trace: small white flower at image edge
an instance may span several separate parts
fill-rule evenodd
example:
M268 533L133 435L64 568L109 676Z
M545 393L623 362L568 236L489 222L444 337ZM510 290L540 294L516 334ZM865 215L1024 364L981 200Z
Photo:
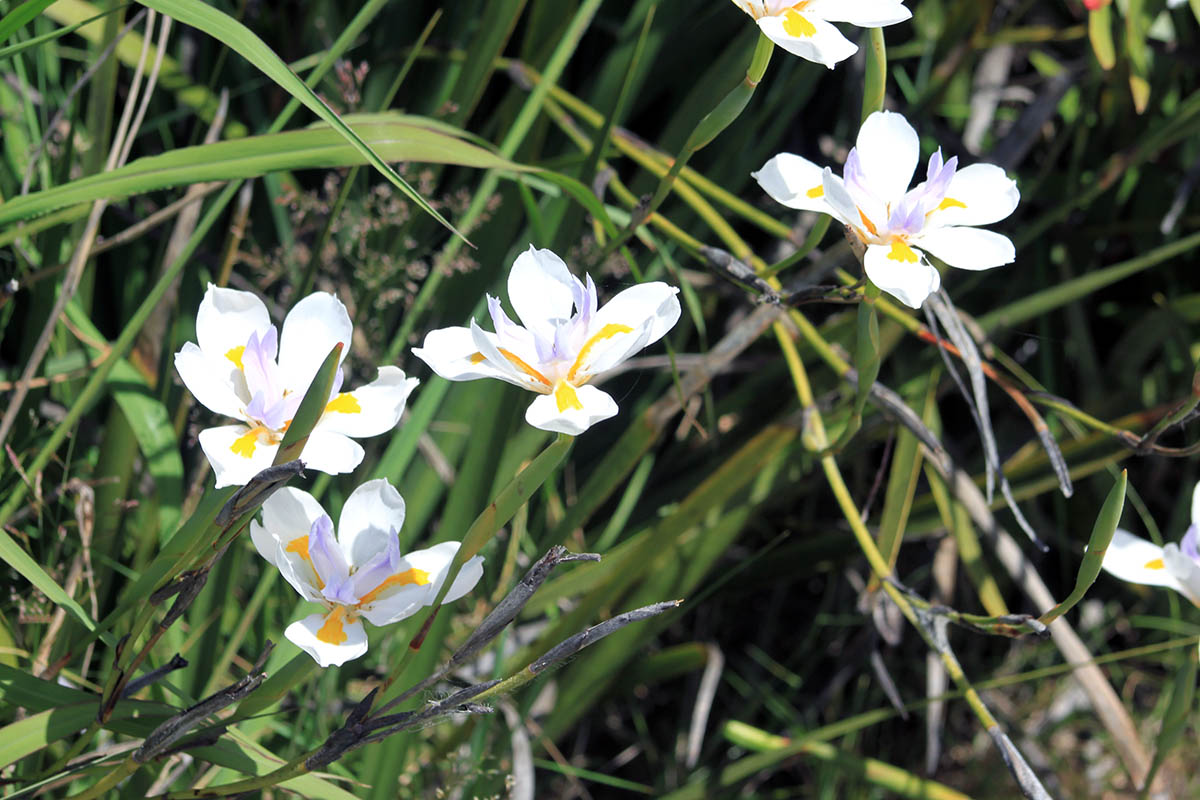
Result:
M441 377L458 382L493 377L539 394L524 415L529 425L549 431L577 436L599 421L615 416L619 409L611 396L588 383L598 374L611 369L664 336L678 321L681 311L676 288L661 282L642 282L620 292L600 308L596 288L590 276L580 282L553 251L531 247L515 259L508 278L508 296L522 325L511 321L497 297L486 298L494 332L483 331L473 319L469 327L451 327L428 332L422 346L411 351Z
M899 23L912 17L911 11L899 0L733 0L734 4L754 19L762 33L776 45L788 52L831 69L857 52L858 47L850 41L831 23L838 22L848 23L863 28L877 28Z
M1137 584L1172 588L1200 608L1200 483L1192 490L1191 523L1178 544L1173 542L1160 546L1120 528L1116 530L1112 541L1105 553L1101 566L1105 571L1122 580Z

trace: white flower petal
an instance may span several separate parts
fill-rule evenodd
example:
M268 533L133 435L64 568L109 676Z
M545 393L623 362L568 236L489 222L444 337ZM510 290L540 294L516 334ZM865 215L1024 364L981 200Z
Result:
M919 139L916 132L901 114L886 111L872 113L862 124L856 142L864 182L874 195L886 203L894 203L900 200L908 190L918 162L920 153Z
M814 211L835 216L833 209L825 199L822 178L823 169L814 163L800 156L789 153L780 153L767 161L759 171L751 173L762 189L778 202L790 208Z
M937 270L918 256L909 248L897 249L883 245L868 245L864 260L864 268L868 278L878 287L912 308L919 308L926 298L940 287L940 276ZM908 260L910 254L917 257L915 261Z
M284 320L279 345L279 366L285 388L302 393L306 391L320 366L335 344L340 342L343 346L339 359L339 364L347 358L352 336L352 325L346 308L333 294L318 292L309 295L294 305Z
M973 164L955 172L940 207L927 216L927 225L934 226L985 225L1007 218L1019 204L1020 194L1015 182L1007 176L1001 168L990 164Z
M434 596L431 592L429 585L409 584L381 593L379 597L365 604L359 609L359 613L373 625L380 627L396 623L411 616L432 602ZM405 566L400 569L401 574L410 567Z
M531 356L524 358L517 354L502 350L496 334L484 331L472 320L470 332L477 350L493 367L497 368L499 378L520 387L534 391L543 392L549 390L550 382L538 369L537 360Z
M1012 263L1015 259L1015 249L1011 241L1003 235L992 231L967 227L947 227L928 229L910 240L912 245L934 255L949 265L957 268L971 270L984 270Z
M622 291L597 311L588 327L587 336L572 367L581 375L592 375L612 368L643 348L661 339L679 320L681 312L677 288L661 282L651 282L636 285Z
M329 402L319 424L320 428L357 438L376 436L392 430L399 422L408 397L419 382L416 378L407 378L403 371L393 365L379 368L377 380L350 392L344 392Z
M271 466L279 445L267 443L264 437L250 436L250 429L244 425L231 425L205 429L199 435L199 442L214 471L216 488L234 485L244 485L260 471Z
M910 19L913 13L903 5L902 0L811 0L805 9L831 22L846 22L862 27L882 27Z
M1102 568L1119 579L1138 584L1169 587L1187 596L1184 587L1167 566L1164 549L1123 529L1118 528L1115 532L1114 537L1103 557Z
M430 331L426 336L422 348L413 348L412 354L424 361L437 375L452 381L462 381L486 378L509 380L507 372L493 366L483 357L475 343L470 329L465 327L451 327Z
M1193 491L1191 510L1191 516L1192 524L1200 526L1200 483L1199 481Z
M1195 605L1200 606L1200 565L1182 552L1176 543L1168 543L1163 549L1163 557L1167 569L1180 584L1182 593Z
M540 396L528 407L525 418L528 423L542 430L577 435L582 433L595 423L614 416L619 412L614 400L606 393L590 385L583 385L574 390L574 404L570 403L571 393L566 390L560 390L564 397L561 404L557 392Z
M861 230L864 226L860 213L842 178L835 176L830 168L826 167L822 174L822 185L825 199L832 211L832 216L844 225L850 225Z
M431 576L429 604L431 603L444 582L450 565L460 546L460 542L449 541L439 543L429 548L412 552L405 556L405 561L412 567L425 571ZM471 591L482 577L483 558L475 555L464 563L443 602L450 603L464 596Z
M398 491L385 479L374 479L366 482L357 487L345 501L339 518L337 530L339 544L349 563L355 568L363 566L375 555L385 550L389 541L402 528L405 517L405 503Z
M307 468L333 475L353 471L361 462L364 456L364 450L358 443L342 434L317 428L312 431L299 458L304 462Z
M213 359L225 358L229 351L246 345L252 333L263 335L271 328L269 314L261 299L251 292L222 288L209 283L206 292L198 310L196 324L197 341L201 350Z
M552 340L554 329L553 320L572 317L574 281L564 262L549 249L536 249L531 245L529 249L518 256L512 266L507 283L510 302L524 326L534 333Z
M262 505L263 523L259 526L256 520L251 522L251 535L256 548L263 557L275 564L275 550L277 543L285 546L294 540L308 535L314 522L326 513L319 502L308 492L292 487L282 487L271 495Z
M197 344L187 342L174 358L174 364L185 386L198 402L213 412L236 419L241 417L245 405L235 391L231 377L237 373L237 367L229 359L209 357Z
M322 591L322 583L308 555L307 537L305 535L303 553L294 547L288 547L292 543L277 542L273 561L283 577L297 592L302 598L311 602L322 602L324 598Z
M822 64L831 69L839 62L853 55L858 50L857 46L845 38L833 25L813 15L788 10L779 15L761 17L757 21L760 30L773 42L788 52L814 62Z
M359 657L366 653L368 646L366 632L360 620L346 621L342 616L344 612L340 607L329 614L314 614L292 624L283 632L287 638L314 658L321 667L337 666Z

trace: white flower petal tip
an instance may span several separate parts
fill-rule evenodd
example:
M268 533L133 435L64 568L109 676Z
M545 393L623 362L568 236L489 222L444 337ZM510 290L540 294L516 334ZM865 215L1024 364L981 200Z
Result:
M530 406L525 418L531 425L546 430L577 435L594 423L617 414L617 406L610 396L588 385L595 376L613 368L667 334L682 316L677 288L661 282L640 283L621 292L602 308L598 306L597 290L589 275L583 281L573 276L553 252L531 248L517 256L508 279L509 296L523 325L512 322L496 298L487 297L494 332L485 331L473 319L469 327L454 327L428 332L422 346L412 352L443 378L460 381L494 377L542 395Z
M800 156L789 153L780 153L767 161L760 170L750 174L772 198L783 205L798 210L806 210L832 214L831 207L826 200L823 185L822 168Z
M284 633L285 637L313 657L320 667L338 666L362 656L367 652L368 646L365 629L361 621L347 621L339 608L328 614L313 614L288 626Z
M263 523L252 522L251 533L255 548L275 566L303 599L322 604L325 610L290 625L284 634L323 666L339 665L362 655L368 649L362 618L378 626L394 623L433 603L459 545L451 541L405 555L400 554L398 534L406 516L403 498L386 479L367 481L354 490L343 506L336 537L333 524L318 502L305 491L288 487L276 492L263 503ZM447 597L448 602L470 592L482 575L482 558L474 557L466 562Z
M910 188L920 155L919 136L900 113L881 111L870 114L860 128L854 148L849 151L841 178L826 167L818 174L819 167L791 154L780 154L769 160L755 176L771 197L789 207L823 211L847 226L867 249L863 265L868 278L880 288L912 308L919 308L929 294L938 290L942 279L925 255L936 257L952 267L978 271L1013 263L1016 256L1012 241L1002 234L973 227L1003 220L1014 211L1021 197L1015 183L994 165L978 164L959 169L956 157L945 159L939 149L929 158L923 181ZM854 14L908 14L901 4L862 0L845 2L845 19ZM825 10L827 3L814 1L810 8Z
M198 344L188 342L175 356L175 365L184 384L201 404L239 424L207 429L200 434L200 443L215 472L218 487L243 484L269 464L316 372L335 344L343 344L341 359L345 359L353 327L343 304L331 294L317 293L298 301L284 321L282 335L271 324L265 305L254 294L209 285L198 312L196 328ZM362 462L363 449L347 437L363 438L383 434L397 426L408 398L417 383L396 367L384 366L373 383L350 391L341 392L343 373L339 372L332 395L301 455L308 468L332 474L348 472Z

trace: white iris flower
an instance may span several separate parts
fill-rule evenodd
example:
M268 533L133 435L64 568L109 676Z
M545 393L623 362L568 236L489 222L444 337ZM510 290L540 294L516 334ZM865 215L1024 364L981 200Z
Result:
M1178 544L1170 543L1160 547L1125 530L1118 528L1102 562L1103 569L1118 578L1133 583L1171 588L1183 595L1195 605L1200 606L1200 504L1200 483L1193 491L1191 518L1191 524Z
M428 332L422 347L412 350L440 376L453 381L496 378L539 393L524 416L529 424L544 430L576 435L619 412L616 402L605 392L587 384L596 375L614 367L665 335L676 323L681 313L676 288L660 282L640 283L617 294L610 302L597 310L597 290L589 275L585 283L574 277L560 258L549 250L531 248L516 258L507 281L510 300L523 326L511 321L496 298L488 296L488 305L495 332L485 332L472 320L470 328L452 327Z
M363 483L348 497L342 509L335 539L333 522L312 494L288 486L272 494L263 505L263 523L252 520L249 531L257 551L274 565L304 599L324 606L324 610L291 624L283 635L311 655L321 667L342 664L367 652L367 638L362 618L379 627L395 623L431 605L445 580L448 569L460 545L456 542L446 542L402 556L397 533L404 523L405 507L402 497L384 478ZM451 602L469 593L482 576L482 557L476 556L465 562L443 602Z
M914 309L940 287L940 273L922 256L926 252L959 269L982 270L1008 264L1016 258L1012 241L998 233L973 227L993 223L1010 216L1021 198L1015 183L997 165L975 164L958 170L957 156L944 161L940 149L929 158L926 180L909 189L920 155L918 135L901 114L883 111L871 114L860 128L855 147L850 149L841 178L796 154L782 153L773 157L753 176L767 193L787 207L826 213L851 228L866 247L864 266L868 278L877 286Z
M196 325L198 344L188 342L175 356L175 366L186 387L200 403L215 413L238 420L235 424L202 430L198 440L213 468L217 487L241 485L270 464L309 384L334 345L342 342L341 360L347 356L353 327L344 305L330 293L313 293L295 305L285 319L279 336L262 301L252 293L209 285L199 309ZM362 438L382 434L396 427L410 392L419 383L394 366L380 367L376 381L350 392L340 392L344 376L340 365L329 400L300 457L308 468L331 474L350 472L361 462L365 451L349 437Z
M832 69L836 63L852 56L858 48L841 34L831 22L844 22L867 28L883 27L909 19L912 13L898 0L734 0L735 5L754 18L760 29L770 40L788 52Z

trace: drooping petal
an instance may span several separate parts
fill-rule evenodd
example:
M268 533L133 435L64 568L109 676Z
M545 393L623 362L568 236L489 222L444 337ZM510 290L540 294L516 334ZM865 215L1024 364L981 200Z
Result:
M919 159L919 139L916 132L901 114L885 111L871 113L863 123L859 131L856 144L864 179L876 197L886 203L898 201L908 190Z
M831 24L812 14L786 9L782 14L760 17L757 21L760 30L774 43L790 53L833 69L836 64L857 52L857 46L848 40Z
M321 667L338 666L365 654L368 648L366 632L360 620L347 620L344 607L338 606L327 614L313 614L289 625L283 635L314 658Z
M189 342L174 356L174 364L186 388L199 402L211 411L232 418L241 418L244 404L236 392L232 377L238 368L227 359L210 357L196 344Z
M308 537L304 536L287 543L277 542L274 562L281 574L303 599L313 602L323 602L324 598L322 591L324 584L312 564L307 547Z
M276 542L287 545L300 537L306 537L317 519L325 515L325 511L319 502L308 492L292 487L283 487L276 491L262 505L263 524L259 527L256 521L251 523L251 535L256 548L263 557L274 563Z
M229 358L232 364L239 353L238 348L244 347L253 333L263 334L272 327L266 307L258 296L250 292L218 287L209 283L197 313L196 328L197 339L200 349L213 359Z
M913 251L901 242L890 245L868 245L864 260L864 269L869 279L878 287L912 308L919 308L926 298L940 287L940 276L936 268L924 261Z
M862 27L882 27L910 19L913 13L903 5L902 0L811 0L805 9L831 22L846 22Z
M1179 582L1181 592L1195 605L1200 606L1200 564L1181 552L1180 548L1175 543L1168 543L1163 549L1163 558L1168 572Z
M421 359L439 376L452 381L464 381L485 378L508 380L507 370L501 370L489 363L476 346L470 329L465 327L451 327L431 331L426 335L422 348L412 348L412 354Z
M1163 548L1118 527L1101 563L1103 569L1119 579L1138 584L1169 587L1186 595L1182 585L1167 567Z
M790 208L813 211L838 216L826 199L822 181L822 168L801 156L789 153L780 153L766 162L760 170L751 173L762 189L778 202Z
M500 373L497 377L505 381L524 388L539 392L548 391L552 384L548 378L539 370L539 360L530 354L520 355L501 347L495 335L484 331L472 319L470 331L472 339L479 353Z
M308 388L320 366L336 343L343 344L339 364L347 357L351 342L352 324L345 306L333 294L318 292L309 295L294 305L284 320L279 346L279 366L285 388L302 393Z
M865 227L866 223L859 211L854 200L846 188L842 179L834 175L831 169L827 167L822 172L822 184L826 201L833 210L833 216L845 225L850 225L862 231Z
M333 475L353 471L361 462L364 456L364 450L357 442L340 433L315 427L310 436L300 456L307 468Z
M513 264L507 282L510 302L524 326L533 333L552 342L556 320L565 320L571 317L574 303L573 278L564 262L549 249L536 249L531 245L529 249L518 256Z
M650 282L635 285L620 292L598 311L587 331L586 337L572 367L572 371L585 375L591 375L612 368L641 349L661 339L679 320L681 312L677 288L661 282Z
M1191 520L1193 525L1200 526L1200 483L1199 481L1193 491L1191 510Z
M595 387L586 385L575 388L565 381L560 381L553 393L539 396L527 409L525 419L530 425L547 431L578 435L584 432L593 424L616 415L619 409L610 395Z
M327 404L325 412L319 422L319 428L357 438L370 437L385 433L396 427L399 422L408 397L419 382L416 378L407 378L403 371L393 365L379 368L377 380L352 391L338 394Z
M949 265L957 268L971 270L984 270L1012 263L1015 259L1015 249L1011 241L1004 235L988 230L966 227L931 228L910 239L911 244L937 257Z
M991 164L973 164L955 172L938 207L929 213L928 224L932 226L973 226L990 224L1006 218L1014 211L1019 202L1020 194L1015 182L999 167Z
M385 479L374 479L366 482L357 487L345 501L338 521L338 539L342 550L351 566L359 567L367 563L371 558L387 549L389 542L396 541L396 532L402 529L405 517L405 502L397 490Z
M199 443L214 471L216 488L235 485L244 485L259 472L271 465L279 445L270 443L267 438L244 425L231 425L205 429L199 435Z

